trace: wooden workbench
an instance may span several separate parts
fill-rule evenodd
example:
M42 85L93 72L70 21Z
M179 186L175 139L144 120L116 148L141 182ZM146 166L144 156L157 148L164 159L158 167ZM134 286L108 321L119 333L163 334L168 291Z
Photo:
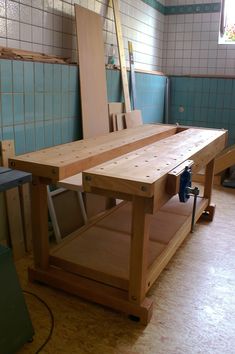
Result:
M227 135L226 131L209 129L185 128L167 125L144 125L138 127L108 134L94 138L74 142L16 157L8 162L10 167L33 173L32 194L32 207L33 241L35 266L29 270L30 279L39 281L140 318L142 323L147 324L151 317L153 302L146 296L150 288L179 246L190 231L191 224L192 202L180 203L177 197L180 173L189 160L193 161L192 169L195 173L205 166L206 178L203 197L198 199L195 218L196 222L205 210L211 220L215 211L211 201L214 164L214 158L225 146ZM121 199L122 203L105 213L65 239L50 252L48 236L46 185L77 174L83 170L83 187L85 191ZM73 179L73 188L76 188L76 175Z

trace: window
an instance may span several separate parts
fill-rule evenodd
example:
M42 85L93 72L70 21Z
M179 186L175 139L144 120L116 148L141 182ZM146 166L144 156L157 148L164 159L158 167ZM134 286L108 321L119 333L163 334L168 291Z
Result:
M220 30L219 43L222 44L235 44L235 0L221 0L221 7L220 26Z

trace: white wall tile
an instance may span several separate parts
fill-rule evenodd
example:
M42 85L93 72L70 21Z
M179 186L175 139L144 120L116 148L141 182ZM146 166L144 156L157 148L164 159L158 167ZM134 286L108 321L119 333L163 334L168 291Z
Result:
M7 20L7 38L17 40L19 40L20 36L20 29L19 22L17 21Z

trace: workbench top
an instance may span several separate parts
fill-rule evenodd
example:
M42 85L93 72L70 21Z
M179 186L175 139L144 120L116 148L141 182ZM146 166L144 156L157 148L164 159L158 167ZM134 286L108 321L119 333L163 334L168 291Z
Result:
M60 145L54 147L43 149L38 151L17 156L9 160L10 162L10 167L29 172L36 176L45 177L58 181L101 163L121 155L137 149L143 146L176 133L178 127L171 125L153 125L148 124L116 132L109 133L104 135Z
M221 130L200 129L190 128L134 151L116 158L87 170L83 174L83 185L85 191L90 191L90 187L94 187L106 190L111 190L136 195L152 197L156 187L155 182L159 182L170 172L174 173L174 169L185 161L190 159L194 161L193 171L200 169L203 161L207 162L214 157L222 150L226 139L226 132Z

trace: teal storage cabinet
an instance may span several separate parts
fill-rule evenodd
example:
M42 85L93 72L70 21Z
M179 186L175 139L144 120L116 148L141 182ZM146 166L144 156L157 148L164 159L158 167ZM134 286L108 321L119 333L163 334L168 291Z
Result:
M0 354L15 354L27 341L32 340L34 332L33 328L25 302L13 261L11 252L9 248L0 245Z

